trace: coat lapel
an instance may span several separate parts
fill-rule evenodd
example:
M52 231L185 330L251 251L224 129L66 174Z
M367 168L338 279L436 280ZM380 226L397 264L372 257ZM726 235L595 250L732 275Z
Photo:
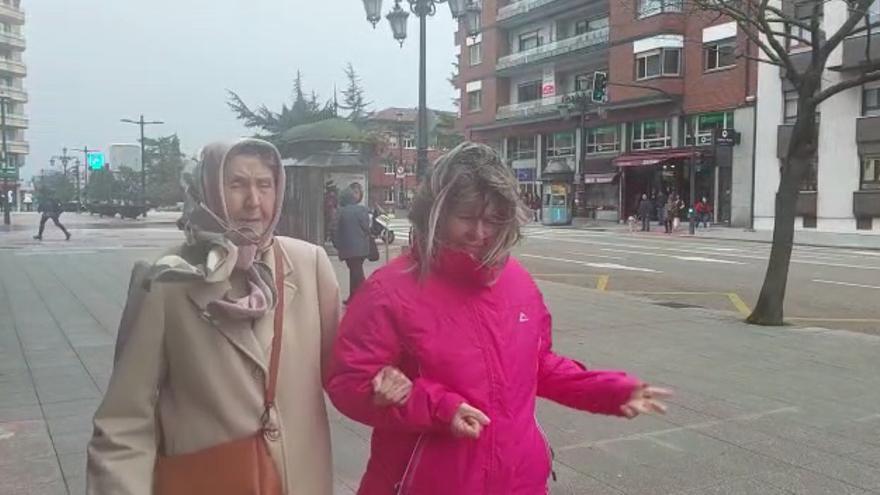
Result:
M197 283L188 292L189 298L199 312L201 318L206 321L219 331L231 344L260 367L264 372L268 372L268 355L263 350L248 322L244 321L211 318L206 309L209 303L224 296L231 289L231 284L227 281L215 283ZM268 314L259 321L267 320Z
M271 347L274 334L274 310L265 313L267 314L255 323L255 333L261 350L267 358L271 355ZM297 293L298 289L291 279L293 278L293 265L287 253L276 240L274 248L282 250L282 256L284 263L284 285L282 297L286 314ZM271 269L273 274L275 273L274 253L270 249L264 257L264 261L268 264ZM284 329L289 330L294 326L290 320L284 321Z

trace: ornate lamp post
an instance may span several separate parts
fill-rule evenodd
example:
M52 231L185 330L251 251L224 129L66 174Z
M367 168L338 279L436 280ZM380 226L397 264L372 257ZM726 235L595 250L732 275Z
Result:
M436 13L437 4L447 3L453 18L463 22L469 36L474 36L479 33L481 27L480 23L481 7L473 0L395 0L394 8L385 16L391 27L394 38L402 45L407 36L407 23L410 13L400 6L405 2L409 4L409 10L419 18L420 28L419 89L419 97L417 135L418 139L417 148L417 175L419 182L423 180L427 172L428 162L428 142L426 92L426 39L427 17L432 16ZM375 27L381 19L382 0L363 0L368 21Z

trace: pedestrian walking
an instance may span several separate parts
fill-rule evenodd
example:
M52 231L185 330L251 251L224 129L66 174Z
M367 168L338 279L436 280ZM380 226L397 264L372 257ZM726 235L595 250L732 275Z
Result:
M484 145L465 142L437 160L430 179L422 184L410 214L414 238L413 249L375 272L348 306L334 350L334 364L326 390L335 405L344 415L374 428L369 461L358 491L360 495L410 494L429 495L466 494L545 494L552 469L551 449L536 419L536 400L539 396L582 411L627 417L666 410L659 400L669 392L651 387L625 372L588 370L584 365L552 352L551 317L536 283L522 265L510 255L529 216L517 194L515 178L494 150Z
M365 279L364 263L370 252L370 214L368 209L360 203L360 198L358 190L353 188L348 188L340 194L340 205L334 238L339 259L345 262L349 271L349 296L345 302L349 302Z
M642 222L642 232L650 232L650 227L651 213L653 209L653 202L649 199L647 194L643 194L640 203L639 201L638 212Z
M88 446L87 493L93 495L257 494L262 495L303 494L330 495L333 491L329 428L322 388L339 316L338 287L331 264L323 249L299 240L274 235L283 202L285 179L277 149L265 141L247 138L232 145L213 144L203 148L199 167L188 178L187 199L180 223L187 240L148 266L136 267L119 331L120 342L112 375L94 419L94 432Z
M42 214L39 227L38 234L33 237L35 240L42 241L46 222L51 219L56 226L65 234L66 240L70 241L71 234L60 221L60 217L63 212L63 205L52 195L48 195L45 200L39 202L38 211Z
M676 196L670 195L667 200L666 204L664 207L664 223L665 233L670 234L673 232L674 222L678 210Z

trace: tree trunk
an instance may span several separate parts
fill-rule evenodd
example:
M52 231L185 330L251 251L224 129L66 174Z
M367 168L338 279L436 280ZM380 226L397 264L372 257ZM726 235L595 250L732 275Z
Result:
M780 326L784 324L784 304L793 243L796 206L801 182L808 168L816 150L816 125L814 121L814 108L801 108L809 121L801 122L800 115L792 134L788 157L782 171L779 189L776 196L774 230L772 246L764 281L759 298L753 311L747 319L747 323L771 326Z

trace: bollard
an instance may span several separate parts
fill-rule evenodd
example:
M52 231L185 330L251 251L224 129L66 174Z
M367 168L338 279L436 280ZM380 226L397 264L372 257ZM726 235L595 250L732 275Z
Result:
M695 213L693 208L689 208L688 214L689 222L689 234L691 235L695 235L696 227L696 222Z

